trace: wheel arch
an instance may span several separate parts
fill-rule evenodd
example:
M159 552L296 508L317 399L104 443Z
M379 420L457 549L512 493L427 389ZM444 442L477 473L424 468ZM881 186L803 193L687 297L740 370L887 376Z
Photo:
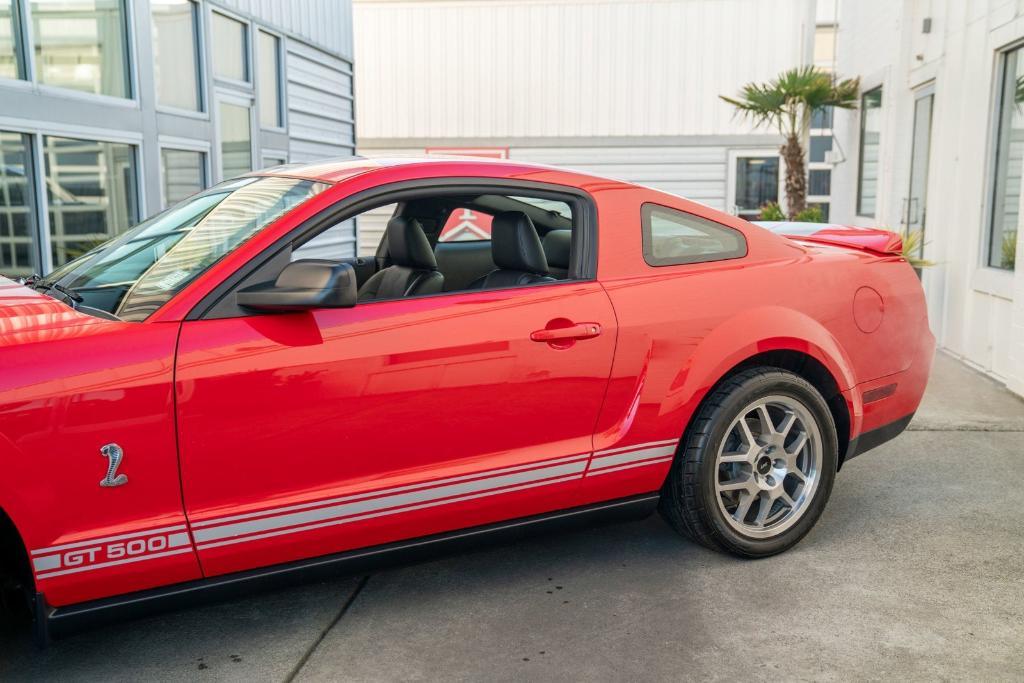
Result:
M837 340L824 326L801 312L781 306L770 306L751 310L730 319L717 327L704 337L692 354L690 362L677 379L680 385L689 385L690 389L682 394L700 398L689 416L695 416L706 399L718 385L740 372L755 366L775 367L792 372L808 381L822 394L834 419L839 443L838 464L842 465L852 436L859 427L859 406L852 404L849 389L857 384L857 379L850 359Z
M16 524L4 508L0 506L0 593L7 592L8 588L17 586L24 589L26 596L34 595L34 578L27 548ZM3 602L4 596L0 594L0 609L4 606Z

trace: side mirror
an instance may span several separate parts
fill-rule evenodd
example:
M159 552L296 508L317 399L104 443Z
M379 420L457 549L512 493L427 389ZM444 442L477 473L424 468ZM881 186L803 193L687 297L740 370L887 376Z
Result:
M256 310L276 312L307 310L318 308L339 308L356 306L358 290L354 268L349 264L317 259L306 259L290 263L280 273L273 283L262 283L239 290L236 294L236 301L239 306Z

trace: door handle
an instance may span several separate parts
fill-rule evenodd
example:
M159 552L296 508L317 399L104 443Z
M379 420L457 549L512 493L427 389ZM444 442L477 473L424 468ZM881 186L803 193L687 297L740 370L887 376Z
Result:
M566 326L550 327L532 332L530 336L531 341L553 343L581 340L597 337L601 334L601 326L597 323L578 323Z

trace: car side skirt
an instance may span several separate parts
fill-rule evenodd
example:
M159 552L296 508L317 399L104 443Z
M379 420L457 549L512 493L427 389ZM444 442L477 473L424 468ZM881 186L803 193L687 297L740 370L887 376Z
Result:
M851 440L843 464L851 459L887 442L900 435L907 427L914 416L914 412L901 418L877 428L863 433Z
M513 540L533 533L562 531L604 521L641 518L654 512L660 497L657 492L645 494L524 518L330 555L221 576L203 579L61 607L50 607L41 593L36 595L33 634L37 644L44 647L53 639L112 622L219 600L224 600L280 586L369 571L382 567L431 559L442 553L454 552L486 543Z

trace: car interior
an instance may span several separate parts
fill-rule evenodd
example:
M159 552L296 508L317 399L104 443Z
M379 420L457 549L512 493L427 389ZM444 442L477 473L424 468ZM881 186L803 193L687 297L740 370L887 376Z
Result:
M516 287L569 279L575 223L572 206L563 201L491 194L429 196L395 204L375 254L343 259L354 267L358 288L358 302L364 302L460 291ZM296 251L293 259L306 258L310 251L306 247Z

